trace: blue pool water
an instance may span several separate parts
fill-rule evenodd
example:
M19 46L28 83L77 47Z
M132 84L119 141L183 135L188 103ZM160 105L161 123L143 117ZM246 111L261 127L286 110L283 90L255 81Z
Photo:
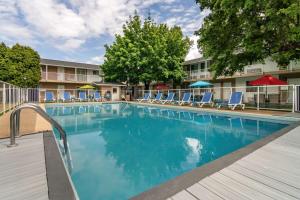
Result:
M197 113L162 109L151 107L124 104L120 104L86 105L71 105L60 106L50 105L46 107L46 111L63 126L67 133L70 150L72 167L70 174L78 194L81 200L92 200L96 199L111 200L127 199L144 191L211 161L271 134L287 126L289 124L259 119L250 119L234 116L230 117L211 114L203 112Z

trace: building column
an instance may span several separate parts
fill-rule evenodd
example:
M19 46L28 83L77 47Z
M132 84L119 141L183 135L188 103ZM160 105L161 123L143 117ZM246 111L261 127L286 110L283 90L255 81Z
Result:
M46 80L48 80L48 65L46 65Z
M75 68L75 81L78 81L77 74L77 68Z

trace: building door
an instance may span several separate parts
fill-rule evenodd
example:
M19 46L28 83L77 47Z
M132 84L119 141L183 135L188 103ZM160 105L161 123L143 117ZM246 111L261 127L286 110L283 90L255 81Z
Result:
M119 87L113 87L112 90L112 100L120 100L120 92Z
M59 81L64 81L64 68L62 67L58 67L58 76L57 76Z

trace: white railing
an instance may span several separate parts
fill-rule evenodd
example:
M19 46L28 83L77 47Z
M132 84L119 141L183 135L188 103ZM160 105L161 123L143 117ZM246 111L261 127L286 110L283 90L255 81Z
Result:
M163 92L165 97L170 92L175 92L175 100L182 99L184 92L192 92L192 101L200 101L205 91L213 92L213 101L216 103L221 102L228 101L232 92L243 92L243 101L246 105L246 108L251 108L259 110L262 109L270 110L274 110L295 111L296 100L298 93L296 93L296 85L274 85L270 86L254 86L232 87L220 87L202 88L174 89L164 90L160 90L160 92ZM150 92L153 98L157 94L158 90L139 90L135 97L135 98L139 98L143 97L145 92Z
M102 80L100 76L98 75L90 75L78 74L66 73L48 72L42 72L42 80L51 81L68 81L73 82L71 81L78 82L91 82L100 81Z
M14 85L1 81L0 82L0 115L1 115L5 112L10 110L15 107L25 102L26 100L26 89L18 87Z

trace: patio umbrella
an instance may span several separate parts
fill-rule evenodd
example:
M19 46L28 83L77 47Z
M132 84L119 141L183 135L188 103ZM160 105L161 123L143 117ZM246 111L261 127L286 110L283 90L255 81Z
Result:
M202 81L198 81L194 83L189 85L189 87L196 88L201 87L205 87L213 85L212 84L208 82Z
M164 83L158 83L156 86L156 90L170 89L169 88L169 86Z
M277 78L270 75L265 75L255 80L249 82L249 85L254 86L259 86L276 85L285 85L289 84L285 81L280 80ZM267 86L266 88L266 98L267 96Z
M79 89L95 89L95 87L91 85L86 85L79 87Z

